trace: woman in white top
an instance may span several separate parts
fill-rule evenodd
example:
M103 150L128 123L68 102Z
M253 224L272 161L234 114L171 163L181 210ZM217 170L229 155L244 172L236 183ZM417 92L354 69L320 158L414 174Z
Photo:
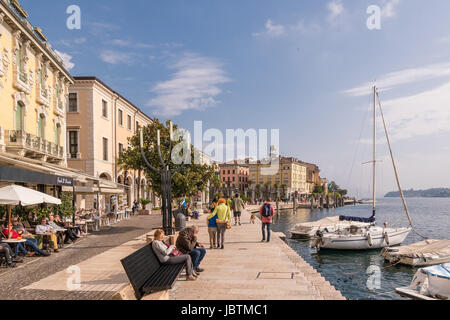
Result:
M193 266L190 254L186 254L179 256L170 256L171 252L177 247L173 246L167 246L164 242L164 230L159 229L154 232L154 241L152 242L152 246L153 250L158 258L162 264L168 264L173 265L177 264L186 263L186 279L189 281L194 281L197 279L194 275Z

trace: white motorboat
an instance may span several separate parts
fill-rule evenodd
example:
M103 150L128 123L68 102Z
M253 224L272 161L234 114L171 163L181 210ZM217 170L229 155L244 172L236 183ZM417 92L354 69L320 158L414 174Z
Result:
M393 264L400 264L418 267L422 267L442 264L446 263L450 263L450 240L434 240L430 239L409 245L393 248L389 247L383 249L382 256L388 261Z
M347 228L352 226L363 227L370 226L370 223L366 223L346 221L340 221L339 216L329 217L313 222L309 222L297 224L290 232L292 238L303 239L309 239L315 236L319 233L329 232L333 232Z
M410 227L388 228L386 222L383 227L375 226L376 216L376 142L377 99L378 95L376 87L374 85L373 92L373 160L367 163L373 163L372 214L371 218L349 217L343 216L339 217L340 221L348 221L364 223L368 223L371 225L362 227L352 226L332 231L328 230L319 231L316 236L311 242L311 246L318 250L322 249L345 250L361 250L376 249L399 245L403 242L412 230L412 221L406 203L403 191L400 185L397 169L393 155L388 133L381 104L382 103L378 103L386 137L397 183L405 211L408 217L410 223Z
M397 288L396 290L399 294L415 298L414 294L410 294L410 292L414 292L416 296L429 297L442 300L450 300L450 263L443 264L419 269L414 277L410 287L404 288Z
M363 250L378 249L390 246L400 245L406 238L412 229L408 227L400 228L388 228L376 226L361 227L351 226L334 232L322 234L316 238L312 246L321 249L344 250Z

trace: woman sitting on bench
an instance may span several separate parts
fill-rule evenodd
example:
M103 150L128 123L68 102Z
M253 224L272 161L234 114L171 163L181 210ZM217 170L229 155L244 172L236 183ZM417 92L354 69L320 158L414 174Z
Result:
M173 265L177 264L186 263L186 279L189 281L194 281L198 279L194 275L193 265L192 263L191 256L187 254L182 254L177 250L175 246L170 246L164 242L164 230L159 229L154 232L154 240L152 243L152 248L159 260L163 264L168 264Z

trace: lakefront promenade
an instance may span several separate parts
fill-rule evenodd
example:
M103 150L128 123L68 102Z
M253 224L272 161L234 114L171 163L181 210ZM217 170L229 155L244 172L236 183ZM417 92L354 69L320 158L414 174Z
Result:
M226 232L225 250L209 249L209 239L206 224L206 215L201 216L199 220L189 221L188 225L197 224L200 229L199 240L207 249L207 254L201 265L205 270L196 281L186 281L182 275L171 290L146 296L143 300L309 300L341 300L345 298L340 293L281 239L282 234L272 233L271 243L261 243L261 222L257 219L255 224L250 224L250 213L245 211L242 218L243 226L234 226ZM58 299L98 299L102 300L117 299L130 300L135 299L133 292L119 260L146 245L148 236L153 235L152 231L83 261L68 269L63 270L20 289L30 293L34 291L46 292L53 291L58 294ZM74 275L76 270L80 271L78 280ZM250 211L258 208L250 206Z
M169 293L169 299L174 300L303 300L345 300L342 294L338 291L281 239L283 234L272 233L271 243L261 243L261 222L257 219L255 224L250 224L250 215L248 211L244 211L242 219L242 226L234 226L225 232L225 250L216 249L210 250L205 215L189 223L198 225L200 229L199 240L207 249L207 254L201 265L205 270L196 282L178 281ZM257 207L248 207L249 211L257 210Z

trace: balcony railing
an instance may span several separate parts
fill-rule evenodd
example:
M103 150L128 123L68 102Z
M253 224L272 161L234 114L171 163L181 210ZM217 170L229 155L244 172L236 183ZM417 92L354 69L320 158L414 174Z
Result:
M60 160L64 159L64 148L54 143L48 141L44 139L22 131L10 130L5 132L5 138L6 150L17 151L22 153L27 156L33 157L33 158L45 156L49 157L52 159Z

